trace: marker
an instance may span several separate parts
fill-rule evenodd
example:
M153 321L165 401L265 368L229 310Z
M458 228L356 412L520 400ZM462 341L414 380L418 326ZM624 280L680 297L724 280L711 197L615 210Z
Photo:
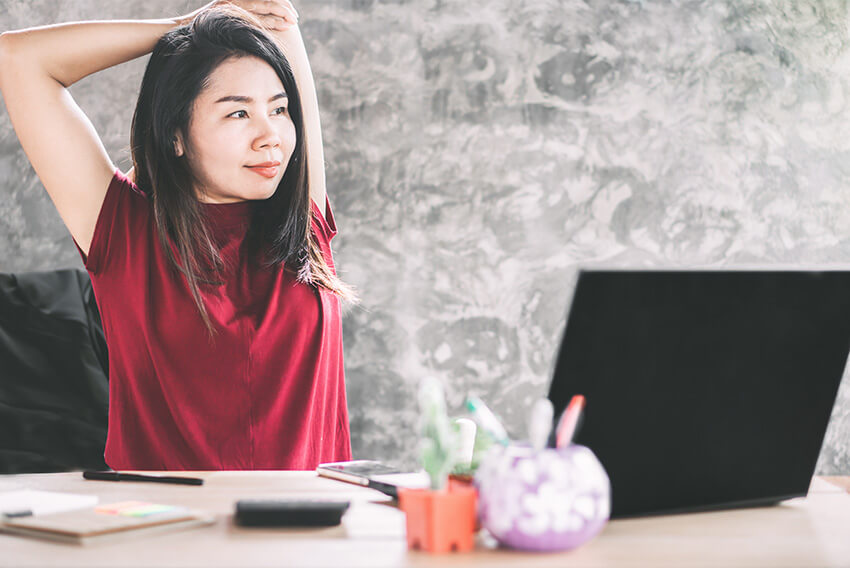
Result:
M483 401L477 397L469 397L466 402L466 407L473 415L475 421L499 443L503 445L508 445L510 440L505 429L501 423Z
M576 430L576 427L585 405L585 397L582 395L574 395L567 408L562 415L557 427L556 442L556 447L561 448L565 447L572 443L572 440Z
M91 480L116 481L134 481L153 482L177 484L190 485L202 485L204 480L200 478L171 476L156 476L136 474L122 473L114 471L84 471L83 478Z

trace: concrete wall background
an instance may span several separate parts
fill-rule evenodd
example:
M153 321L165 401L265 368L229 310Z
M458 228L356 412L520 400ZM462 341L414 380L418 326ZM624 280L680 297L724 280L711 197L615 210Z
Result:
M524 434L525 408L546 390L578 266L666 267L766 264L834 266L850 259L850 212L846 188L850 179L848 2L833 0L623 1L603 0L410 0L304 1L296 4L319 92L330 195L340 229L334 248L340 275L360 289L364 303L344 317L344 343L355 455L412 463L415 459L416 385L421 376L433 373L447 381L450 408L457 412L467 392L484 397L518 436ZM72 241L24 155L3 108L0 117L0 269L6 272L82 266ZM92 120L117 166L129 169L129 125L146 58L85 78L70 91ZM91 0L0 0L0 30L75 20L172 16L200 5L153 0L105 4ZM850 388L844 380L817 468L821 474L850 474Z

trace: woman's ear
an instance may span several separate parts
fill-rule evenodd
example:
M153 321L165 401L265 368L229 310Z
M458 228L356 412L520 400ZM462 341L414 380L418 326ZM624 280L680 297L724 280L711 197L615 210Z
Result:
M174 135L172 142L174 149L175 155L179 157L183 155L184 151L182 136L179 132Z

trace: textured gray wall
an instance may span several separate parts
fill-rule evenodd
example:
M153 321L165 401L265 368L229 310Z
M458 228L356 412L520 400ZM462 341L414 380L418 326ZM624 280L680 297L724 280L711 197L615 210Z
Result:
M341 231L334 248L341 277L360 288L365 304L344 317L344 341L355 455L411 462L415 457L416 383L426 373L445 378L455 411L468 391L484 397L520 435L528 402L545 392L578 266L730 266L746 264L833 265L850 259L850 211L844 191L850 176L848 2L803 0L653 1L498 0L320 1L296 3L320 95L330 194ZM0 119L0 271L82 267L69 236L24 156L3 110ZM90 77L71 89L120 167L129 167L127 146L132 113L144 59ZM160 0L102 4L93 0L0 1L0 29L80 19L166 16L187 6ZM850 474L850 389L844 380L818 467L820 474Z

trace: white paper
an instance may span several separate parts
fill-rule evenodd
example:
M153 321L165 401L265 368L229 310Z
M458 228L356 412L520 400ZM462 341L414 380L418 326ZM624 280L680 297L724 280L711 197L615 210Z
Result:
M4 513L12 513L24 511L31 511L33 515L55 513L93 507L98 504L98 497L94 495L77 494L30 490L19 490L21 491L0 492L0 516Z

